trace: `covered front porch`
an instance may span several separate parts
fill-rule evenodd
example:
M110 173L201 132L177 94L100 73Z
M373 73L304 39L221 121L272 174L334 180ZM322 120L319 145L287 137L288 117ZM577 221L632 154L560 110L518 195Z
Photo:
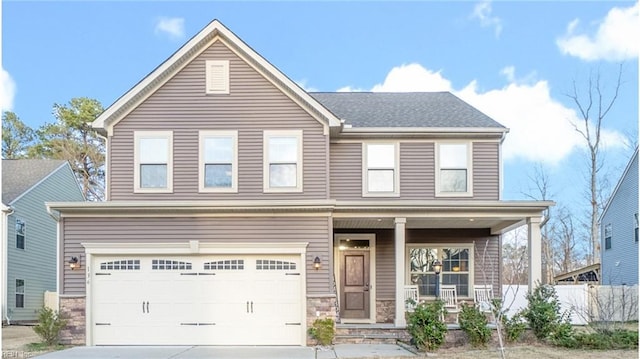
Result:
M397 328L404 328L406 324L405 316L407 295L405 288L410 287L417 289L418 300L434 300L442 293L437 289L448 286L457 292L458 301L474 302L474 287L486 286L499 296L501 283L501 234L521 225L527 225L529 236L529 272L530 288L541 279L541 243L540 226L543 210L550 206L552 202L456 201L454 206L450 201L439 203L408 203L404 200L402 205L387 202L349 203L338 203L333 214L333 230L334 236L332 266L334 274L338 321L341 325L390 324ZM437 277L433 264L437 260L442 266Z

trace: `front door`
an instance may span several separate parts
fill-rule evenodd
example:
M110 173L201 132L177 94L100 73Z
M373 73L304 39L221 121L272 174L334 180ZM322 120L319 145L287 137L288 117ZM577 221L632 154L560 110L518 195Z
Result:
M370 319L370 263L368 250L342 250L340 255L341 271L341 290L340 307L341 311L340 316L345 319Z

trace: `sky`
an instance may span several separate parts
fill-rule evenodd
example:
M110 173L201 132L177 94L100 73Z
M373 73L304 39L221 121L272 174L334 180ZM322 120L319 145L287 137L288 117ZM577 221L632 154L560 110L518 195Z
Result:
M527 199L532 192L534 168L543 168L550 180L550 191L559 206L570 207L578 217L586 213L587 166L584 143L573 124L581 125L580 117L570 96L575 86L584 103L588 77L599 73L605 102L612 96L618 72L622 68L622 83L615 105L603 120L603 173L614 187L638 141L638 61L640 29L638 1L567 1L563 2L467 1L449 2L419 1L403 2L359 1L291 2L277 1L245 2L198 1L192 2L149 1L33 2L2 1L2 60L0 106L17 114L24 122L35 128L52 121L53 103L66 104L73 97L93 97L108 107L214 19L218 19L245 42L295 82L310 91L450 91L510 129L503 146L504 176L503 199Z

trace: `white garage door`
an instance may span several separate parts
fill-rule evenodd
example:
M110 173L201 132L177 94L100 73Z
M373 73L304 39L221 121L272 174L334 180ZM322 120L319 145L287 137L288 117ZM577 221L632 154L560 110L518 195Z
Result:
M240 256L160 256L144 257L138 256L94 257L91 288L93 341L95 345L301 345L303 337L302 329L301 284L300 257L293 255L244 255Z

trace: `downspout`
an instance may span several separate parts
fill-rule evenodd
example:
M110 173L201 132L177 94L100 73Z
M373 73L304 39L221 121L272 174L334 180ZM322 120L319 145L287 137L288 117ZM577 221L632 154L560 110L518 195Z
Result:
M2 288L2 314L7 324L10 325L10 319L8 315L7 301L8 279L8 217L14 213L14 209L10 206L6 206L2 203L2 229L3 227L2 236L2 273L0 281L0 285Z

